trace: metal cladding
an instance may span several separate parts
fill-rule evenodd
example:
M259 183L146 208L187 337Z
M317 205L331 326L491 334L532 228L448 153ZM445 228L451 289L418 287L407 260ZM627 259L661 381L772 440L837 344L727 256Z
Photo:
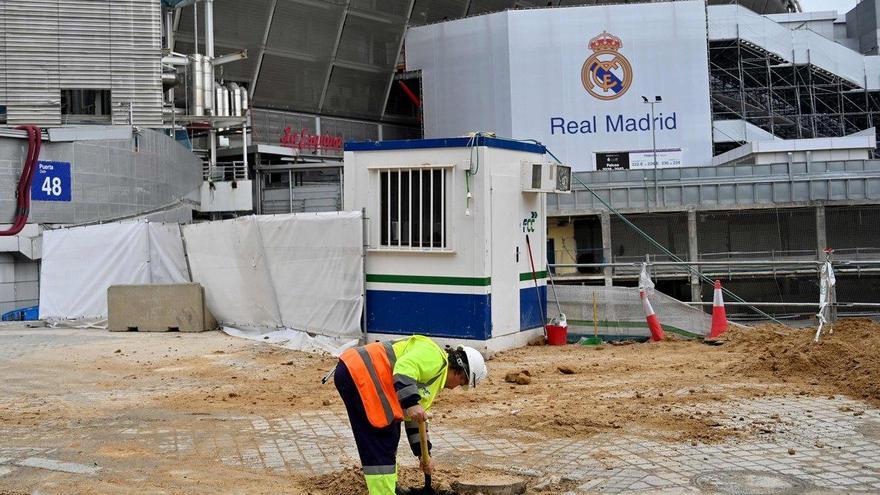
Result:
M72 188L70 202L46 201L32 201L29 221L41 224L74 224L115 218L168 208L168 213L157 213L154 219L188 219L193 205L182 199L197 190L202 182L201 160L171 137L151 129L141 128L137 135L137 148L135 148L131 128L127 126L90 126L50 129L51 141L42 143L41 159L69 163ZM27 149L20 138L0 137L0 155L18 168L24 159ZM12 218L17 207L13 194L3 194L0 198L0 218ZM14 187L13 179L4 178L0 183L4 190Z
M249 108L249 95L248 91L243 88L239 88L241 89L241 115L245 115Z
M129 124L130 112L136 125L162 125L161 36L160 4L152 0L118 0L111 2L86 2L71 0L7 0L0 3L0 58L0 93L0 105L7 106L9 125L31 123L45 125L61 125L61 89L109 89L111 93L113 123Z
M196 0L162 0L163 5L170 8L179 8L187 6L194 4Z
M248 101L247 92L240 86L234 82L223 84L212 80L212 65L205 55L196 54L188 56L190 61L188 82L190 94L189 109L191 115L203 116L207 115L222 116L243 116L248 108Z
M230 116L229 110L230 108L229 99L229 92L226 87L219 83L215 83L215 96L214 115L219 116Z
M189 55L190 64L189 69L190 114L200 116L205 114L205 76L204 72L205 68L204 60L205 56L198 54Z
M205 55L202 59L202 69L203 81L202 86L204 93L204 102L205 110L204 114L209 115L215 115L214 108L214 73L212 61Z
M163 90L166 91L177 86L180 82L179 73L174 69L170 70L166 70L162 75Z
M244 92L239 85L231 81L227 86L229 92L230 102L230 116L243 116L243 98Z

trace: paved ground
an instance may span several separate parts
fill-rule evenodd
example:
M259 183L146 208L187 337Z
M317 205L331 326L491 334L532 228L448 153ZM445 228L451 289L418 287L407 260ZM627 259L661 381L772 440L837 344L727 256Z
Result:
M138 407L131 390L97 388L90 391L81 373L62 374L41 372L37 355L62 353L71 359L99 346L115 346L138 338L140 347L167 347L171 335L112 334L94 330L58 330L0 327L0 408L12 409L22 401L37 405L41 396L51 405L55 396L84 406L80 417L60 418L40 409L20 422L8 417L0 423L0 493L68 493L75 492L130 493L306 493L283 481L299 476L335 472L357 461L345 415L336 407L274 415L252 414L245 410L207 413L182 412L153 406ZM727 494L880 493L880 411L841 397L789 396L681 406L693 415L709 415L723 407L718 428L732 428L745 423L763 425L760 434L733 438L719 444L649 440L637 430L624 427L617 433L604 433L584 439L553 438L521 431L496 431L490 436L476 425L468 430L434 427L435 454L439 463L493 467L539 479L538 484L568 481L573 493L716 493ZM235 348L254 345L215 333L184 337L174 342L175 349L193 348L198 353L219 345ZM89 405L118 402L123 405L100 415L87 414ZM280 483L274 488L248 489L249 480L268 477ZM239 480L218 491L209 483L214 475ZM408 455L399 456L405 465L416 462Z

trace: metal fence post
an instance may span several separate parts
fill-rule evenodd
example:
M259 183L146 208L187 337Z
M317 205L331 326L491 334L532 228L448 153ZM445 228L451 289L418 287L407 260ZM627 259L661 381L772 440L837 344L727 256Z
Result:
M363 335L362 338L364 345L367 341L367 336L368 332L367 325L367 273L366 269L367 259L368 241L367 237L368 231L366 211L365 207L361 208L362 220L362 267L363 289L362 331Z

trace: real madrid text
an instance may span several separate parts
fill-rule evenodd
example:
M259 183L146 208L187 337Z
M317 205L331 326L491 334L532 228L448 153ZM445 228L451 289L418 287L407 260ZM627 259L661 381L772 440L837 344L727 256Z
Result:
M583 120L569 119L562 117L550 117L550 129L551 135L562 134L593 134L598 132L615 133L650 131L652 127L650 112L639 116L627 116L623 114L605 114L602 119L595 115ZM677 115L675 111L671 115L657 114L653 120L653 129L658 130L675 130L677 126ZM603 124L600 129L599 123Z

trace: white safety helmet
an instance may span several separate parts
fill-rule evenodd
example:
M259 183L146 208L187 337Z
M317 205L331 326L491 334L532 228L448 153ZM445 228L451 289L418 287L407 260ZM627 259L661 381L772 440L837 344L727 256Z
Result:
M468 383L464 386L469 388L474 387L482 381L488 376L488 370L483 355L474 348L465 346L459 346L458 350L464 351L467 359L468 379Z

